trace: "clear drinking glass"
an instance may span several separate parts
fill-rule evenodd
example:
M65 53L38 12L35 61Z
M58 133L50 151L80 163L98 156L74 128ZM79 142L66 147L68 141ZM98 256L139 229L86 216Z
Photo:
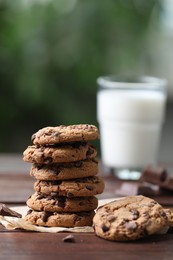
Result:
M103 166L107 168L120 179L137 179L140 177L142 168L149 165L157 163L157 158L161 135L162 127L164 121L166 98L166 80L148 76L137 77L109 76L97 78L98 87L99 86L97 94L97 119L99 124L101 148L101 157Z

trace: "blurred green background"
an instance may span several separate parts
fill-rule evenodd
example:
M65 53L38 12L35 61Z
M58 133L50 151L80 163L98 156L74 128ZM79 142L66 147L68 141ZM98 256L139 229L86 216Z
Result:
M35 0L3 0L0 4L0 114L1 121L0 134L0 152L22 152L31 143L30 138L33 133L42 127L50 125L85 123L97 124L96 113L96 78L101 75L110 74L154 74L154 76L165 76L165 71L156 69L158 62L157 52L161 53L159 48L155 48L154 39L157 43L162 30L160 24L163 11L163 1L153 0Z

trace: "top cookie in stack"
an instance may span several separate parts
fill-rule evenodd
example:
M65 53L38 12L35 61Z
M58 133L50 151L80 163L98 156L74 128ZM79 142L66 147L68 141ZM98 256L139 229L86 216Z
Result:
M32 140L33 144L26 149L23 154L23 160L27 162L33 163L31 168L30 175L36 179L34 186L35 193L27 200L27 204L31 209L25 219L33 224L44 226L60 226L69 227L91 225L94 214L94 209L98 206L98 201L95 195L102 193L104 188L104 184L101 178L97 177L98 169L98 163L95 159L97 152L94 146L93 146L87 141L96 140L99 136L98 130L96 126L84 124L78 125L63 126L51 127L45 127L32 135Z

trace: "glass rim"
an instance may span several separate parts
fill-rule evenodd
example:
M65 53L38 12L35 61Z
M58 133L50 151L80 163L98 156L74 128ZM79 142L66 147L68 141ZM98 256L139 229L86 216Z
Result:
M118 75L111 75L107 76L101 76L97 78L97 83L100 87L105 88L113 89L114 88L119 89L117 88L124 89L129 89L127 88L136 89L156 89L165 90L165 88L167 84L167 80L163 78L161 78L150 76L140 76L132 75L134 76Z

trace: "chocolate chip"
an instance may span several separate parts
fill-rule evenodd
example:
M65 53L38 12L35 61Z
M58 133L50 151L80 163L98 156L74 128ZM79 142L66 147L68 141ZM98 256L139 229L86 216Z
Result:
M87 184L86 186L86 190L87 189L92 191L94 189L92 185Z
M80 167L81 167L83 163L80 161L79 161L75 163L75 167L79 168Z
M89 156L93 154L94 152L94 151L93 147L89 147L88 151L86 152L86 156Z
M166 213L163 211L160 213L160 216L165 217L167 217Z
M32 213L32 209L29 209L26 214L27 215L31 214Z
M67 198L68 196L69 198L74 197L74 194L72 192L68 192L67 194Z
M111 222L115 221L117 217L116 217L113 215L109 215L107 218L108 221Z
M63 182L59 180L58 180L51 181L51 184L54 185L61 185L62 183Z
M96 177L92 177L93 184L94 183L99 183L99 179Z
M21 218L22 216L22 215L15 211L10 209L11 208L9 208L4 204L0 204L0 215L3 216L7 216Z
M44 163L49 164L51 164L53 159L52 157L45 157L44 159Z
M79 201L79 206L84 206L85 204L84 200L83 202L82 200L80 203Z
M130 211L133 215L133 220L135 220L139 218L139 211L137 209L133 209Z
M134 231L137 227L137 223L135 222L127 222L126 221L125 226L129 231Z
M101 228L104 233L108 231L109 231L109 227L108 227L104 224L102 224Z
M72 235L67 235L67 236L63 238L63 242L67 242L72 243L76 242L74 236Z
M42 216L41 214L41 220L42 218L43 222L47 222L47 221L51 214L50 212L43 212Z
M41 199L45 198L45 196L41 194L38 194L36 198L40 200Z
M64 208L65 207L66 199L65 197L59 197L57 201L56 200L56 204L60 207Z

